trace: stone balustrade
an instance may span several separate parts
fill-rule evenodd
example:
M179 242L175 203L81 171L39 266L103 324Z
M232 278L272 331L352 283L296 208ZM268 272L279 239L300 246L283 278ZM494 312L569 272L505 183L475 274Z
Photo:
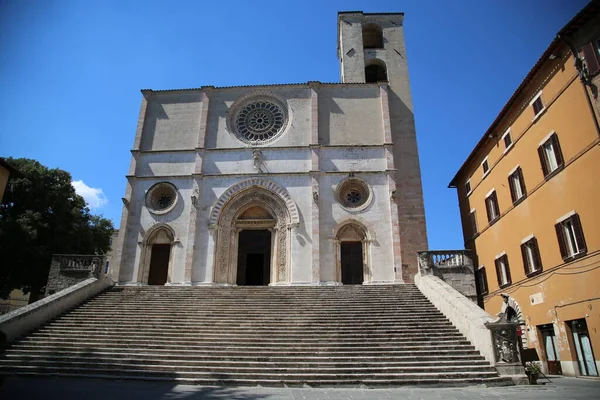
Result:
M53 255L46 288L46 296L50 295L90 278L99 278L102 272L106 257L102 255L57 254Z
M469 299L475 302L477 301L477 295L475 283L474 270L473 262L469 250L431 250L418 252L418 261L419 271L422 276L428 275L432 275L436 276L451 286Z

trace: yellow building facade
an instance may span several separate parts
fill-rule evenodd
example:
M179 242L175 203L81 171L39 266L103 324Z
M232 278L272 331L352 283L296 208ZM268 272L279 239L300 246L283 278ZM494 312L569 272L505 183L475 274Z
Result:
M565 26L524 80L462 166L449 185L457 190L466 248L472 250L477 268L476 275L480 305L493 315L503 311L522 324L524 347L535 348L546 372L575 376L584 375L597 376L600 369L600 136L597 92L598 74L593 67L600 57L599 7L597 1L591 3Z

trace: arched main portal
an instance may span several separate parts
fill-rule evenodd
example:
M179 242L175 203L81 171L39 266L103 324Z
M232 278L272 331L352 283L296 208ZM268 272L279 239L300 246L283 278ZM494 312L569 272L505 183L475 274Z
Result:
M371 275L369 258L369 243L368 234L366 228L357 221L350 220L342 224L337 230L335 243L337 244L335 251L336 255L336 273L337 281L343 284L362 284L371 280Z
M270 212L261 206L256 205L252 205L240 214L235 221L235 226L238 233L237 267L236 280L236 285L268 285L271 281L271 277L272 239L276 224L276 220Z
M140 262L140 267L138 271L138 282L150 285L164 285L171 281L172 271L172 248L175 236L171 227L165 224L158 224L148 230L142 243L142 258Z
M250 261L256 265L261 263L269 263L263 270L262 284L279 284L288 283L290 279L290 245L291 229L299 224L298 210L286 190L274 183L260 178L253 178L234 185L221 196L213 209L210 220L212 228L216 230L215 257L213 275L214 282L224 284L248 284L248 275L238 278L238 272L245 274L249 271L242 269L248 266L248 254L253 254ZM253 247L246 242L257 241L262 244L261 252L249 253L247 249ZM253 274L250 278L252 284L261 284L260 276ZM266 249L269 238L270 240L270 249ZM245 260L240 260L240 255Z

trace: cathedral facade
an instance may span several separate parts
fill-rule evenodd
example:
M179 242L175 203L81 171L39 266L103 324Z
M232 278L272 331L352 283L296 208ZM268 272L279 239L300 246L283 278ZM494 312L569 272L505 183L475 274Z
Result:
M341 83L311 83L170 90L143 90L143 100L133 148L119 235L113 255L113 276L123 285L317 285L409 283L417 272L417 251L427 250L423 198L404 40L402 13L369 14L360 12L338 13L338 54L341 65Z

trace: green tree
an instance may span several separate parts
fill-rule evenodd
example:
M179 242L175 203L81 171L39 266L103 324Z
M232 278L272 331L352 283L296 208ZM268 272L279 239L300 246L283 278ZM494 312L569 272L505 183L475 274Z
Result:
M37 300L41 290L46 284L51 261L53 254L102 254L108 251L110 237L114 229L111 221L96 215L92 215L83 198L77 194L71 183L72 179L68 172L58 169L51 169L32 159L19 158L6 160L21 171L25 176L9 180L0 209L0 297L6 298L12 289L21 289L26 293L30 292L30 302Z

